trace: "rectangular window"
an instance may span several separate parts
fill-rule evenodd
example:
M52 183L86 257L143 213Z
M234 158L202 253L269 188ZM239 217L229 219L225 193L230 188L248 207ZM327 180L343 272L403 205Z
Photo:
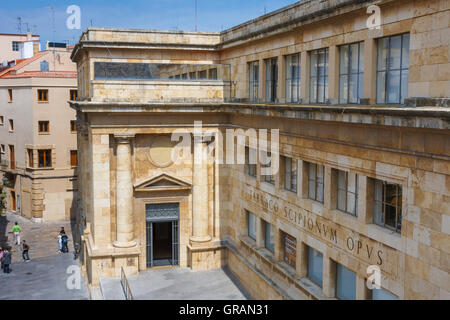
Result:
M72 101L76 101L77 97L77 90L70 90L70 100Z
M374 182L374 223L393 230L400 233L401 232L402 212L402 187L399 185L386 182L381 180L375 179Z
M261 155L262 159L265 159L261 165L261 173L263 180L263 181L267 182L271 184L275 184L274 175L272 174L266 174L264 173L268 173L264 171L272 172L271 163L271 152L267 153L263 151L261 151Z
M33 168L34 166L33 149L27 149L28 163L28 167L29 167Z
M326 49L322 49L311 51L310 56L310 103L326 103L328 99L328 59L328 48L324 48Z
M52 165L51 153L51 149L46 149L48 150L38 150L38 164L39 168L44 168L51 167Z
M350 270L339 264L337 264L336 277L336 297L343 300L356 300L356 274Z
M300 53L286 56L286 102L289 103L299 102L300 100Z
M76 122L76 120L71 120L70 123L70 131L73 133L77 131Z
M377 44L377 103L399 104L403 103L408 94L409 57L409 51L410 35L408 34L386 37L378 39Z
M9 121L9 131L12 132L14 131L14 122L11 118Z
M189 78L192 79L196 79L197 77L196 76L196 72L189 72Z
M284 169L282 173L282 179L284 187L284 189L294 192L297 192L297 160L289 157L281 156L281 165Z
M175 79L180 79L180 75L175 75Z
M352 44L340 46L339 49L339 103L343 104L352 103L360 103L360 99L363 98L363 93L364 85L363 81L364 69L364 42L361 42Z
M3 127L4 123L4 116L0 116L0 125L2 125Z
M12 102L13 100L13 94L12 89L8 89L8 100L9 98L8 102Z
M248 222L248 236L254 240L256 241L256 217L253 213L249 212L247 212Z
M48 90L46 89L38 89L38 101L41 102L48 102Z
M258 100L259 82L259 65L258 61L254 61L249 63L249 101L254 102Z
M209 79L213 80L217 80L217 68L213 68L215 69L211 69L208 71L209 75Z
M19 42L15 41L12 41L12 51L19 51Z
M6 145L2 144L0 146L0 151L1 153L5 153L5 146Z
M308 247L308 262L307 277L316 284L322 288L323 261L323 257L322 253L319 252L310 247Z
M181 76L182 79L188 79L188 74L187 73L183 73Z
M199 71L198 74L198 78L201 79L207 79L207 70L202 70L204 71Z
M266 102L276 102L277 100L277 91L278 73L277 58L273 58L265 60L266 87Z
M41 133L49 133L49 121L38 121L38 132Z
M313 200L318 201L323 203L324 199L324 194L323 196L324 188L324 167L325 166L311 163L307 163L308 167L308 197Z
M15 169L15 149L14 145L9 145L10 161L10 169Z
M337 172L338 183L337 184L337 208L342 211L357 216L358 190L358 175L354 173L350 173L345 171L340 170L336 170Z
M71 166L77 166L77 150L71 150L70 153L70 160Z
M249 176L256 177L256 152L253 148L245 147L245 171Z
M296 251L297 241L295 237L293 237L286 233L283 233L284 253L284 261L289 265L295 268L296 266Z
M274 250L275 241L274 236L274 228L270 223L266 222L265 223L265 248L272 252L273 254Z
M373 289L372 292L372 300L399 300L399 298L395 295L384 289L380 288L381 289Z

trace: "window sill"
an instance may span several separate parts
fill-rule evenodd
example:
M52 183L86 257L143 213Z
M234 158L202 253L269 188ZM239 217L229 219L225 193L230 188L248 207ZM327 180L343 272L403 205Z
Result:
M38 104L47 104L50 102L48 101L37 101Z
M400 233L378 225L372 223L367 225L367 236L379 242L384 244L397 250L402 251L404 247L403 244L403 239Z
M50 133L48 132L38 132L38 135L50 135Z
M31 169L35 170L44 171L54 170L56 168L50 167L36 167Z

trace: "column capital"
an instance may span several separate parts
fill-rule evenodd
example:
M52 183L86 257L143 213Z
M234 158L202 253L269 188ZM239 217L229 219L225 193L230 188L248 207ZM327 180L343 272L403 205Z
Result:
M121 132L119 133L115 133L113 134L115 139L117 143L122 143L127 144L125 143L130 143L130 140L135 137L136 134L134 133L125 132Z

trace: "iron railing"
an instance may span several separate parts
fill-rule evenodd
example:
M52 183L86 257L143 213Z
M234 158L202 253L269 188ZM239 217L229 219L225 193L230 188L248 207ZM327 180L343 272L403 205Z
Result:
M123 267L121 267L121 280L120 280L123 291L125 296L125 300L134 300L134 298L130 287L124 271Z

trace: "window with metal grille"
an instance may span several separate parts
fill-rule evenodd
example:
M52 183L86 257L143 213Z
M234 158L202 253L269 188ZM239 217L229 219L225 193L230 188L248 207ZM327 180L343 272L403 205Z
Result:
M409 57L409 51L410 35L406 34L393 36L378 39L377 44L377 103L399 104L403 103L408 94Z
M339 47L339 103L343 104L352 103L360 103L360 99L363 98L364 81L364 42L354 43L355 44L344 45Z
M259 82L259 65L258 61L253 61L255 62L251 62L248 64L249 74L249 101L254 102L258 100Z
M323 49L315 50L310 52L310 103L323 103L327 102L328 98L328 58L329 52L327 47Z
M277 93L278 77L278 73L277 58L273 58L265 60L266 88L266 102L276 102L277 100Z
M300 100L300 53L296 54L285 56L286 62L286 102L290 103L299 102Z

